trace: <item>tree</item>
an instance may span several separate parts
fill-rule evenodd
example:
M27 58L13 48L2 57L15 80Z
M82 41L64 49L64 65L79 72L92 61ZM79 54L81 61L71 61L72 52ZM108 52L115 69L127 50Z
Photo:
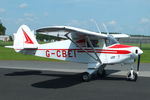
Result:
M0 21L0 35L5 35L6 28L3 26L1 20Z

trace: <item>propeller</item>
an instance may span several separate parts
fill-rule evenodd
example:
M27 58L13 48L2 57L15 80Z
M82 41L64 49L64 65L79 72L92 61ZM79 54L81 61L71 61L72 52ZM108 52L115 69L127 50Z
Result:
M137 71L139 71L140 63L140 61L141 55L138 55L138 59L137 66Z
M140 67L140 63L141 55L139 53L138 57L137 68L137 73L139 71ZM141 48L141 40L140 42L140 50Z

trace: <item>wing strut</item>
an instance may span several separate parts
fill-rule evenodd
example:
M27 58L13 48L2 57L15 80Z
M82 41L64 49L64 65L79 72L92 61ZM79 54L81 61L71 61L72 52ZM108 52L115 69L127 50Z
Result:
M93 45L90 40L88 36L87 35L87 39L89 44L93 50L95 54L96 58L97 56L97 60L98 60L101 65L102 63L97 54L95 49L94 49Z
M68 33L63 36L65 36L76 45L85 52L91 57L95 60L98 61L100 61L94 57L90 54L83 48L73 40L68 36L69 32Z

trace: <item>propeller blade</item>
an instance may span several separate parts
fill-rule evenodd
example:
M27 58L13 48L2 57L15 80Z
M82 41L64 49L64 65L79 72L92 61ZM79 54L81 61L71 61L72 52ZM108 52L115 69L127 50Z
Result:
M140 61L141 55L138 55L138 59L137 66L137 71L139 71L140 63Z
M140 50L142 48L142 44L140 40Z
M138 55L138 59L137 66L137 71L139 71L140 63L140 61L141 55ZM139 44L140 42L140 48L142 48L142 44L140 40Z

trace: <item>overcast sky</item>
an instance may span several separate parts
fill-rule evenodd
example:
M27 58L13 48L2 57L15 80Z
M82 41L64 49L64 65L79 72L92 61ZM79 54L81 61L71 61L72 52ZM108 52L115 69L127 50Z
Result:
M97 31L95 24L91 21L94 19L97 23L99 26L101 31L105 31L103 27L102 28L102 23L105 23L107 27L110 32L118 32L122 33L146 35L150 35L150 0L1 0L0 3L0 18L3 24L6 26L7 30L7 34L11 34L16 32L18 28L21 24L27 24L31 29L35 29L46 26L59 25L69 25L94 31Z

